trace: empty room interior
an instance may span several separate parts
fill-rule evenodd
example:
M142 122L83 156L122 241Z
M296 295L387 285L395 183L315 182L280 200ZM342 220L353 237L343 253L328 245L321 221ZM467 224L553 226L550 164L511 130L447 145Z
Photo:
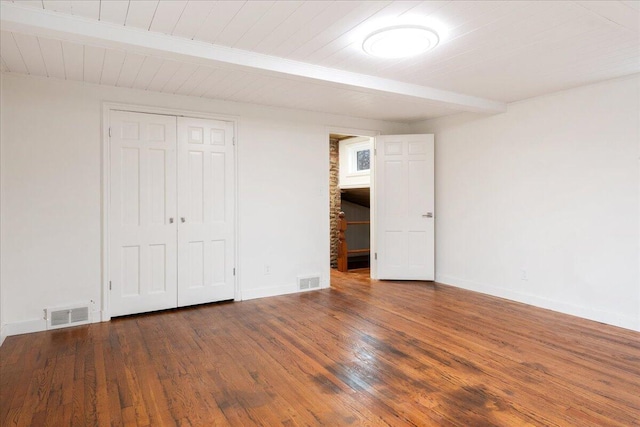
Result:
M397 1L0 0L0 426L310 426L640 426L640 1Z

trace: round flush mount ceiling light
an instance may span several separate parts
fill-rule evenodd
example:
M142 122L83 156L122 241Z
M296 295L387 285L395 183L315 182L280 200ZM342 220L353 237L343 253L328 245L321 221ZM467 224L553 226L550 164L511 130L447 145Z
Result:
M363 50L369 54L377 57L388 58L401 58L414 56L432 49L438 44L439 40L437 33L430 28L419 26L404 25L384 28L376 31L367 36L363 43Z

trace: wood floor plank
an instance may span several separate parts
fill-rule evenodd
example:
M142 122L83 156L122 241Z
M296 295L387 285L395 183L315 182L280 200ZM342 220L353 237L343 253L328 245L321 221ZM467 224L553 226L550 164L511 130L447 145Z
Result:
M264 425L303 426L316 425L431 426L640 426L640 333L435 283L372 281L362 274L332 272L332 289L243 302L215 304L121 318L105 323L7 338L0 350L0 426L239 426Z

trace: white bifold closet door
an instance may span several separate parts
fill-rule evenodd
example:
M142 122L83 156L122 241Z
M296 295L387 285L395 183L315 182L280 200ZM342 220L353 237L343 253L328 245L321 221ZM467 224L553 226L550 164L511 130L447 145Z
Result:
M230 299L234 298L234 165L233 124L229 122L117 111L110 114L110 127L109 252L110 310L112 316L131 314Z
M234 208L233 187L234 175L233 124L229 122L180 117L178 121L178 210L179 214L178 241L178 306L233 299L234 295L233 261L234 257Z

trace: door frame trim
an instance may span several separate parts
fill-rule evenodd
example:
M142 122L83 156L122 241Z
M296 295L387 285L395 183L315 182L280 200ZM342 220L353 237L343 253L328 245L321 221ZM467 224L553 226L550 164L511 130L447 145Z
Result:
M234 207L234 232L235 246L233 263L236 270L234 277L234 300L238 301L242 299L239 277L240 277L240 269L238 265L239 243L239 227L238 178L238 148L239 141L238 126L239 116L198 111L111 102L102 102L102 119L101 162L101 287L101 302L100 321L107 321L111 319L109 284L109 222L110 166L109 162L110 156L109 132L110 124L110 115L112 111L121 111L138 113L155 114L179 117L185 117L225 121L233 123L234 137L234 187L233 191Z

